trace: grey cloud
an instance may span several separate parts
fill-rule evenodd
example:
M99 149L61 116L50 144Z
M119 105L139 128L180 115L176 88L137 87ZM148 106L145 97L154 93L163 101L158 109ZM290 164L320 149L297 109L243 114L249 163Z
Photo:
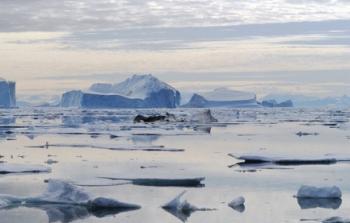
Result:
M310 3L316 4L316 0L234 0L190 0L186 1L182 0L88 0L83 1L71 0L1 0L0 15L0 32L21 31L68 31L72 32L79 31L95 31L115 29L157 27L168 27L217 26L239 24L266 23L283 23L297 21L308 21L336 19L350 19L348 0L317 0L318 7L308 7ZM299 7L300 3L305 7Z
M119 49L133 49L156 50L182 49L193 48L195 43L202 42L223 41L246 40L264 37L267 38L280 37L301 36L318 35L326 37L310 41L306 38L305 40L277 42L277 44L282 43L286 44L329 45L350 45L350 20L340 20L338 21L307 22L268 24L243 25L237 26L203 27L156 28L123 29L116 30L84 32L75 32L58 40L66 45L74 47L85 48L118 50Z

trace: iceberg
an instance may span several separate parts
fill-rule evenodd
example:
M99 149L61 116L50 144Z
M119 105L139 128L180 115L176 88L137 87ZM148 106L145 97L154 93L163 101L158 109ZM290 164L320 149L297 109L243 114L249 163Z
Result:
M11 81L7 81L4 79L0 78L0 107L3 108L11 108L16 107L16 83Z
M134 75L121 83L113 84L109 84L97 83L92 85L87 91L77 90L70 91L63 94L60 105L64 107L100 108L176 108L180 103L180 92L171 86L149 74L150 75Z
M271 100L263 100L261 103L262 106L265 107L271 107L269 108L276 107L282 107L280 108L287 107L293 107L293 103L292 100L288 100L280 102L280 103L273 99Z
M194 94L188 103L183 106L186 107L199 108L220 107L259 107L259 106L256 100L256 95L253 93L240 91L236 91L225 88L218 88L213 91L196 94Z

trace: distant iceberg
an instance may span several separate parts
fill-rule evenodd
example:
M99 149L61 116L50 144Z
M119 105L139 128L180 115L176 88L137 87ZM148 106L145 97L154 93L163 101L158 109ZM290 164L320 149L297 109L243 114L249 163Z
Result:
M288 100L280 102L280 103L273 99L271 100L263 100L261 103L262 106L265 107L271 107L269 108L276 107L280 107L284 108L289 107L293 107L293 103L292 100Z
M253 93L240 91L236 91L225 88L218 88L213 91L209 92L194 94L188 103L184 107L204 108L213 107L257 107L259 106L256 100L256 95Z
M75 90L64 93L61 100L61 107L102 108L176 108L180 103L180 92L164 82L149 74L150 75L134 75L121 83L113 84L96 83L91 86L88 91Z
M11 108L16 107L16 84L15 82L7 81L4 79L0 78L0 107L3 108Z

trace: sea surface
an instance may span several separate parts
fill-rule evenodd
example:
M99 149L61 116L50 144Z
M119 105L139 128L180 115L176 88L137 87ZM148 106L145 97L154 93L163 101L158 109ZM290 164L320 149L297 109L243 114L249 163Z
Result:
M219 121L210 123L191 121L202 109L148 110L88 110L49 108L44 108L0 110L0 149L1 161L13 164L38 164L51 167L52 171L48 173L0 174L0 194L4 194L25 197L38 195L44 193L47 186L46 179L62 179L81 186L93 196L101 196L141 205L140 210L116 213L93 213L82 211L79 207L39 206L32 207L18 206L0 209L0 223L11 223L82 222L87 223L138 222L162 222L175 223L184 221L196 223L211 222L257 222L261 223L302 222L320 222L324 219L335 216L350 217L350 162L339 162L330 165L262 166L241 166L236 163L243 162L228 155L233 154L237 156L246 154L279 157L297 157L305 159L309 157L335 157L343 159L350 158L350 110L282 109L212 109L212 115ZM184 178L205 177L202 187L189 188L177 187L155 187L127 184L113 185L119 182L99 177L134 178ZM341 201L302 201L294 197L301 185L322 186L337 186L342 190L343 196ZM216 209L211 211L197 211L186 217L175 216L160 207L170 200L186 189L184 197L188 202L198 207ZM135 115L165 114L167 112L183 117L183 121L159 122L146 124L132 122ZM237 211L229 207L227 203L239 196L243 196L246 201L244 210ZM148 148L162 148L158 151L142 150Z

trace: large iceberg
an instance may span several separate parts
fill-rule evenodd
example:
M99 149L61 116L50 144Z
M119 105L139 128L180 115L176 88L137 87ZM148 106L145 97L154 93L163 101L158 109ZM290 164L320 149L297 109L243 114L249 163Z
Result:
M11 108L16 107L16 83L14 82L3 80L5 79L0 78L0 107L3 108Z
M225 88L219 88L212 91L198 94L194 94L188 103L184 107L206 108L211 107L257 107L259 106L256 100L256 95L253 93L240 91L236 91Z
M151 75L134 75L121 83L113 84L95 83L87 91L75 90L64 93L61 100L61 106L66 107L100 108L174 108L180 104L180 92L171 86Z

